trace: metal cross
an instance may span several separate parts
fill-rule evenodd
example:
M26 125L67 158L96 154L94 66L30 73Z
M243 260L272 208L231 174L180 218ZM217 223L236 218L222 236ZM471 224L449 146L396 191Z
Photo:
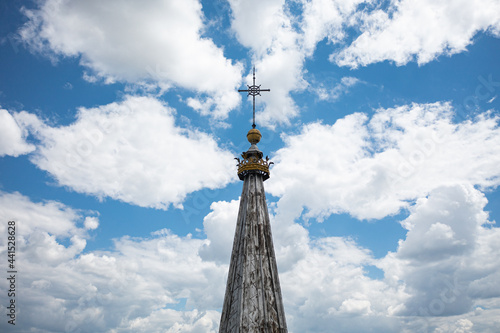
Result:
M256 86L255 81L255 67L253 67L253 85L249 86L250 85L247 85L248 89L244 90L238 90L238 92L248 92L248 96L252 96L253 98L253 122L252 127L254 128L256 127L255 122L255 96L260 95L261 97L260 92L266 91L270 91L270 89L261 89L260 87L261 85Z

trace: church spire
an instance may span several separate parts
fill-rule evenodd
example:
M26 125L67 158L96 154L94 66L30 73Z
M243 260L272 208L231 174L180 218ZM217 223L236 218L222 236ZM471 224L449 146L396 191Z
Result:
M247 133L247 138L251 145L249 149L241 155L242 159L238 159L238 177L244 181L239 210L223 308L219 331L221 333L286 333L287 329L275 255L274 250L269 215L265 195L263 182L269 178L269 158L263 159L263 153L256 147L262 136L259 130L255 129L255 96L260 95L260 91L269 91L269 89L262 89L255 85L255 68L254 71L254 84L246 90L254 99L254 121L251 130Z

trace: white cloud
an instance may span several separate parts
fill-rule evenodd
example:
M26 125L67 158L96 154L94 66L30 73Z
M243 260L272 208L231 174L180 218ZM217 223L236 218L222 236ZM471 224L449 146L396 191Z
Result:
M204 230L207 236L209 242L200 249L200 256L205 260L213 260L219 263L227 264L230 260L237 218L239 204L239 200L233 200L229 202L222 201L218 202L214 202L210 207L212 211L204 218Z
M290 3L282 0L270 1L249 2L235 0L230 2L233 17L231 26L240 43L252 50L255 64L258 70L258 81L271 90L271 94L264 94L258 98L258 105L264 105L263 111L258 110L257 123L273 129L278 125L289 125L291 119L297 117L300 111L291 96L292 92L302 91L310 85L304 78L304 64L307 57L313 57L317 44L326 38L333 47L339 49L330 56L330 60L341 66L357 67L386 60L391 60L402 66L416 57L419 64L424 64L443 54L450 55L464 51L478 31L488 31L495 35L500 35L500 8L497 2L490 0L479 0L465 3L457 2L407 1L393 2L384 11L370 1L352 0L338 2L327 0L301 1L302 13L297 15L290 7ZM324 86L310 88L321 98L330 99L339 98L340 93L327 94ZM362 33L348 46L341 46L348 38L347 30L359 28ZM250 74L246 81L250 83ZM257 17L259 24L254 24Z
M99 226L99 221L97 217L86 217L84 221L84 223L85 229L89 230L93 230L98 228L97 227Z
M340 66L349 66L354 68L390 59L400 66L416 58L419 64L424 64L443 54L450 55L464 51L478 31L486 31L500 37L500 6L495 0L478 0L470 2L424 1L394 1L385 9L370 1L358 0L335 1L327 0L305 0L300 2L303 11L299 14L289 7L296 5L282 0L251 2L230 0L233 17L231 26L241 44L251 49L254 57L253 61L259 72L258 82L271 89L271 93L259 97L260 105L264 105L264 110L257 113L257 123L273 129L277 125L288 125L300 112L291 96L292 92L302 91L310 85L304 78L304 64L307 57L313 57L317 44L325 39L336 49L329 59ZM347 30L360 29L362 33L350 44L343 46L349 36ZM327 98L323 86L310 88L322 98ZM332 98L338 98L339 94L333 94ZM254 24L257 17L259 24Z
M27 143L26 140L27 133L20 128L16 121L8 111L4 109L0 109L0 157L7 155L13 156L15 157L32 152L36 148L31 144Z
M339 309L342 313L361 315L368 314L372 312L370 308L371 307L371 303L367 300L362 300L350 298L343 301Z
M52 175L60 185L69 187L77 192L95 195L101 198L109 197L144 207L167 209L171 203L179 207L187 194L205 188L213 189L223 187L231 181L235 170L233 155L229 152L218 147L213 137L198 131L176 127L173 115L174 111L152 97L134 97L128 96L122 102L110 104L90 109L80 108L75 122L67 126L51 127L45 124L32 114L24 112L16 114L16 119L32 132L40 142L37 152L32 157L32 162Z
M208 310L219 307L222 302L224 290L223 280L227 270L227 265L217 266L210 262L203 262L198 255L198 250L205 241L192 239L190 235L181 238L164 229L149 238L134 238L124 237L116 241L113 251L84 253L87 219L75 210L57 202L33 203L28 198L17 193L0 193L0 218L4 221L15 219L16 223L16 262L22 274L17 281L17 289L23 291L16 296L16 302L22 305L23 320L18 320L15 325L21 331L88 332L116 330L127 332L171 332L214 332L221 314ZM1 237L0 242L0 255L7 257L6 237ZM0 280L0 291L6 293L7 280ZM6 235L6 223L1 223L0 232ZM0 326L2 330L7 329L7 321L1 321ZM183 299L187 299L186 305L177 305ZM61 244L69 240L72 244L68 246ZM192 308L207 309L198 311Z
M231 0L232 20L232 28L241 44L250 48L253 53L253 64L257 69L257 84L262 84L262 88L270 88L272 93L263 93L261 97L257 97L257 124L273 129L279 125L290 125L290 120L297 117L300 112L299 108L292 97L291 93L303 91L310 86L303 76L306 72L303 67L307 57L312 57L317 43L326 37L333 41L337 41L344 36L343 26L348 18L362 1L346 1L339 3L331 1L305 1L301 3L303 10L302 15L297 15L290 7L298 4L282 0L250 2L235 0ZM347 88L356 83L342 77L342 82L331 94L327 94L325 86L311 87L312 91L323 99L338 99ZM246 78L246 84L252 84L251 72ZM258 17L258 24L254 23Z
M132 1L68 1L48 0L41 3L38 10L23 10L29 20L19 32L23 40L31 49L48 55L55 59L60 56L80 57L80 63L90 71L84 75L91 83L102 77L108 84L118 80L138 84L152 82L164 89L173 85L192 90L200 94L197 98L210 100L210 113L217 119L224 119L230 110L237 106L241 98L236 90L241 80L242 66L224 57L223 51L209 39L202 36L204 28L204 19L200 2L196 0L187 0L180 3L173 1L150 1L143 3Z
M402 0L404 1L392 1L387 11L377 10L360 15L360 22L356 21L356 25L361 24L362 34L355 39L348 47L331 55L330 59L340 66L347 66L355 68L386 60L393 61L398 65L403 65L416 59L419 64L426 64L441 55L451 55L465 51L467 46L472 43L473 36L480 31L488 31L495 35L500 37L500 2L493 0L458 1L434 1L430 0L420 1Z
M497 316L500 305L496 254L499 250L498 229L488 227L485 196L470 186L439 187L411 208L410 215L402 224L409 229L406 239L401 241L398 251L376 261L370 252L349 239L338 237L310 239L305 229L288 218L284 211L271 219L288 325L291 332L327 332L333 327L340 332L364 331L389 332L441 331L473 329L483 331L494 330L500 327ZM23 305L24 316L18 327L25 330L70 331L92 332L116 330L126 332L217 332L220 312L216 311L222 304L229 262L222 263L223 251L230 251L229 229L235 230L237 201L213 203L211 213L204 219L208 239L193 239L190 235L180 237L165 229L144 238L126 236L116 240L113 250L84 252L88 229L83 214L58 202L35 203L17 193L1 193L0 198L0 218L7 220L16 219L18 227L18 261L24 271L17 287L24 292L17 298ZM440 233L433 226L437 223L448 226L457 241L466 240L460 248L453 241L442 245L439 253L432 254L433 245L424 243L429 233ZM384 271L384 279L371 279L364 270L365 265L375 265ZM417 251L408 251L420 245L428 255L423 259ZM0 255L6 255L5 239L0 239ZM210 247L220 241L225 244L226 250ZM0 280L0 291L5 290L7 281ZM290 256L291 248L297 248L297 256ZM212 258L204 258L211 248ZM2 320L0 328L5 328L6 322ZM414 310L419 316L411 316ZM216 220L222 221L219 227Z
M8 193L0 192L0 196L1 218L6 221L16 221L22 225L16 235L23 237L30 234L37 230L46 233L59 237L64 237L69 238L74 235L82 237L85 233L75 225L74 221L78 220L79 216L78 212L56 201L47 201L43 203L33 203L26 197L17 192L13 193ZM2 223L0 226L2 232L6 231L6 224Z
M411 214L402 224L409 230L405 240L400 240L397 251L389 254L379 262L378 266L384 270L387 283L392 284L399 284L404 281L405 289L411 296L399 314L426 316L443 316L467 313L476 307L494 309L500 306L500 290L495 287L491 288L492 284L498 277L496 270L487 267L499 267L500 263L494 253L498 251L497 241L492 240L499 237L499 229L489 227L488 215L484 210L487 201L483 194L471 186L454 186L440 187L431 192L427 198L419 200L411 209Z
M279 210L292 209L297 212L296 218L302 213L296 209L303 207L307 209L305 218L314 217L323 218L333 213L346 212L358 218L379 218L399 212L401 208L408 207L408 202L425 196L434 189L442 185L468 183L487 188L497 186L500 182L500 175L497 166L500 161L500 131L498 119L487 114L480 115L473 121L466 121L456 124L452 122L453 110L448 103L418 104L378 110L371 119L360 113L351 114L331 125L316 123L305 125L299 135L283 135L286 146L276 152L274 158L273 176L266 184L271 194L280 197Z
M232 28L235 32L240 43L251 48L259 55L263 55L267 53L277 38L277 34L289 20L283 9L285 5L285 0L273 0L269 1L261 0L251 2L239 0L230 0L230 2L233 19L231 23Z
M369 251L358 246L354 241L339 237L330 237L308 242L303 258L297 261L290 270L284 272L280 276L288 323L294 332L329 332L333 326L339 332L367 331L369 327L376 332L398 332L398 319L392 317L388 310L404 302L407 296L401 288L392 288L383 281L370 279L363 270L363 266L371 264L373 259ZM274 236L279 239L279 233Z
M401 240L397 251L381 259L374 259L369 251L358 246L353 240L337 237L332 237L309 240L307 246L302 248L304 256L295 262L290 269L281 272L280 276L289 326L295 331L327 332L333 327L340 332L365 331L369 329L378 332L466 332L472 328L476 331L492 332L500 327L500 322L495 317L500 307L500 292L495 282L498 278L496 267L500 264L497 260L499 229L489 227L488 214L483 210L487 202L483 194L471 186L457 186L438 187L426 198L418 201L410 210L410 215L403 223L409 230L405 240ZM364 265L375 265L384 271L384 279L378 280L369 278L364 271ZM432 234L441 234L439 228L432 228L438 223L448 228L454 236L443 244L441 239ZM281 233L275 233L275 237L280 243Z
M336 48L347 40L347 30L359 28L362 33L349 45L333 53L330 58L339 65L355 67L389 59L401 65L416 58L421 65L443 54L454 54L465 50L477 32L488 31L495 35L500 33L499 4L493 0L480 0L465 2L400 1L391 3L387 9L382 10L371 2L360 0L349 0L338 2L323 0L301 1L301 14L290 8L298 5L282 0L250 2L231 0L231 28L240 43L252 50L254 63L259 71L259 82L272 89L272 93L261 98L264 109L258 117L259 124L272 128L278 125L286 125L301 112L289 94L307 89L308 84L304 78L304 64L307 57L313 57L317 44L326 38ZM195 95L185 99L188 105L204 115L210 115L218 122L223 121L231 110L238 106L241 97L236 91L241 81L242 65L227 59L213 41L203 36L205 25L201 4L196 0L184 1L182 6L158 0L145 5L130 1L123 2L107 1L105 5L95 0L86 2L46 0L35 10L23 10L29 20L20 31L21 37L32 49L56 58L60 56L80 57L81 64L88 69L83 77L92 83L102 78L109 83L119 80L143 86L147 90L156 85L163 91L174 86L195 91Z
M130 321L125 325L129 326L123 330L126 332L140 332L189 333L214 333L218 332L218 325L220 318L220 313L216 311L205 311L201 312L197 310L187 311L178 311L170 309L162 309L154 311L148 318L138 318ZM161 326L168 327L167 331Z
M338 43L342 41L346 38L345 26L349 24L356 12L356 10L360 4L370 2L365 0L345 0L341 1L323 0L303 0L303 18L301 22L301 28L304 40L304 48L308 55L312 55L316 47L317 43L326 38L332 43Z
M288 125L290 120L300 113L289 92L305 90L307 83L303 78L303 65L305 57L300 45L300 36L293 28L292 17L287 9L287 5L284 0L251 2L234 0L230 2L233 18L231 26L241 44L250 48L254 54L254 62L257 72L257 85L262 84L262 88L270 88L272 93L262 93L262 97L257 98L257 106L265 105L264 110L257 113L256 124L272 128L278 125ZM252 77L251 72L246 78L246 84L252 85Z
M326 88L324 83L319 83L318 86L314 87L311 84L310 90L316 94L319 100L333 102L339 99L343 95L349 92L349 88L350 88L361 82L360 80L354 77L342 77L340 81L331 87L326 86Z
M274 128L278 125L290 125L290 120L298 116L300 111L290 94L291 92L304 90L309 84L303 79L303 67L304 55L297 48L283 48L279 45L269 54L256 61L256 67L259 71L257 84L263 84L262 88L268 88L272 91L269 93L262 93L262 97L258 97L257 106L261 105L265 106L263 110L256 109L256 123L270 128ZM250 84L250 76L248 76L246 81Z
M84 246L77 249L60 244L71 237L66 230L85 236L85 224L78 226L84 219L73 209L58 203L34 203L20 194L2 194L0 202L1 219L9 220L13 212L22 212L17 221L20 232L19 261L23 266L23 278L17 287L24 292L17 298L23 305L24 318L18 327L25 330L70 331L92 332L116 330L127 332L217 332L220 312L211 310L219 308L222 304L228 267L227 263L218 264L211 260L204 260L198 253L209 245L209 241L177 236L166 230L160 230L145 238L123 237L115 241L114 249L110 251L83 252ZM362 311L367 305L366 286L359 282L371 283L368 278L356 276L363 273L359 266L371 260L368 251L358 248L354 242L336 238L317 240L311 244L304 238L299 246L304 253L301 260L296 260L281 278L291 327L298 331L310 324L310 318L317 318L325 326L332 320L324 319L330 309L321 308L321 304L332 305L343 304L346 312ZM283 244L299 240L302 228L288 221L288 226L275 221L273 225L276 243ZM216 203L212 207L215 211L204 219L207 225L219 217L229 221L237 201ZM214 243L227 237L206 229ZM53 227L38 221L53 221L53 225L62 224L65 228L52 233ZM4 290L7 281L1 280L0 290ZM279 259L285 253L278 244ZM5 244L1 243L0 254L5 254ZM58 252L58 261L49 255ZM381 288L380 280L373 285ZM322 292L328 291L328 297L323 297ZM8 324L0 322L2 328ZM344 289L343 284L352 286Z

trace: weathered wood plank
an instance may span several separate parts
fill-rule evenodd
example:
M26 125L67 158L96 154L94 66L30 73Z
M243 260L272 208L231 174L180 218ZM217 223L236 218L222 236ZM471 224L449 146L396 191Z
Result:
M264 190L262 174L251 173L245 176L236 228L225 296L219 332L224 333L286 333L287 330L281 292L272 238L271 228Z

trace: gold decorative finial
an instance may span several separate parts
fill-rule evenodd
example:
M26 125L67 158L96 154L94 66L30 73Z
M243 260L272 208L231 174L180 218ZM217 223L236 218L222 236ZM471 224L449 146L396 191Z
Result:
M247 137L248 140L252 145L248 151L241 154L242 159L236 158L238 162L238 175L240 180L244 180L245 176L251 173L256 173L262 175L264 181L268 179L270 175L269 166L274 162L269 161L269 157L263 158L263 153L258 149L256 145L260 140L262 136L259 130L253 128L248 132Z
M262 175L264 181L268 179L270 175L269 167L272 163L267 156L263 160L262 155L249 153L250 152L245 152L241 155L243 159L235 158L238 162L237 166L238 168L238 175L240 180L244 180L245 176L250 173L254 173Z
M259 130L258 130L254 128L250 130L249 131L247 134L247 140L252 144L256 144L260 141L262 136Z

